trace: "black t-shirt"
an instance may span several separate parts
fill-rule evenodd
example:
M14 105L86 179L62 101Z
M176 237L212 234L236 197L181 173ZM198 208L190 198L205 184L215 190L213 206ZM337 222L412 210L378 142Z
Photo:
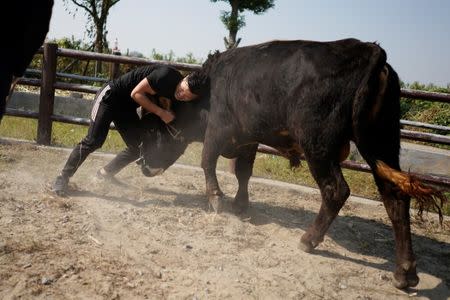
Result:
M165 66L153 66L145 66L139 67L117 78L110 83L111 89L111 99L110 101L122 107L136 108L139 106L130 96L132 91L142 79L147 78L148 81L153 90L157 93L155 98L162 96L173 100L176 87L183 77L179 71L171 67Z

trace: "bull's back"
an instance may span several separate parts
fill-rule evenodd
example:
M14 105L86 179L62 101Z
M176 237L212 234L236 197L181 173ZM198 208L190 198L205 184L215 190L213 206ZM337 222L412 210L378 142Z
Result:
M367 43L354 39L348 39L329 42L305 41L301 40L289 41L273 41L261 44L232 49L222 53L215 65L212 79L227 78L231 87L251 86L258 87L263 83L267 85L283 82L288 84L288 88L308 75L310 77L343 75L342 72L351 69L355 64L354 60L357 59L361 62L369 60L375 49L380 47L372 43ZM249 79L257 79L250 83Z
M380 47L372 43L366 43L353 39L347 39L330 42L304 41L274 41L262 44L233 49L222 53L211 72L212 96L212 105L217 101L216 107L226 105L233 115L233 119L242 127L251 128L258 128L262 126L270 129L270 122L277 126L283 126L294 118L308 118L319 114L323 115L332 111L336 104L341 105L347 105L358 88L367 66L371 58Z

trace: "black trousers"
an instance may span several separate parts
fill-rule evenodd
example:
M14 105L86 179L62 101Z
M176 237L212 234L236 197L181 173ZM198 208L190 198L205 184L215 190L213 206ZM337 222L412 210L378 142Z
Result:
M108 84L96 94L95 102L91 116L91 121L87 135L72 151L61 173L62 176L69 177L73 176L81 164L82 164L89 154L101 147L104 144L112 121L127 146L127 148L121 152L109 163L104 167L105 171L111 174L116 174L128 164L138 159L140 155L140 151L139 146L141 142L142 130L140 124L140 120L135 110L131 109L125 110L116 105L117 101L125 101L129 99L111 99L112 96Z

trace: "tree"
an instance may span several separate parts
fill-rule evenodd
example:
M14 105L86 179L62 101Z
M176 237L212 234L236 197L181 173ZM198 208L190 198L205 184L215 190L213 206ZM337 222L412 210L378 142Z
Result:
M71 13L74 15L76 14L79 8L83 9L88 19L88 23L86 29L88 36L94 40L94 48L96 52L100 53L104 53L104 51L107 47L107 43L106 38L107 34L106 27L108 14L110 9L121 0L63 0L66 6L66 10L68 7L68 3L70 2L74 4L77 8ZM97 64L97 73L101 73L101 64Z
M229 32L229 38L224 37L224 41L226 49L230 49L234 48L238 46L242 38L236 39L237 33L241 28L245 26L245 18L242 14L245 10L249 10L258 15L263 13L274 6L274 0L209 0L215 3L219 1L229 2L231 6L231 11L221 11L221 20Z

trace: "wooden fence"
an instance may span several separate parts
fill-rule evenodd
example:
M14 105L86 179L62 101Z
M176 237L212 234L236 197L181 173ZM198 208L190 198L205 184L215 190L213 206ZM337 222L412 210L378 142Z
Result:
M57 77L66 77L81 80L103 82L107 80L105 79L69 74L56 73L57 57L66 57L81 60L91 60L111 63L110 79L117 76L120 64L137 65L147 65L151 64L168 65L183 71L190 72L199 69L200 65L152 60L140 58L127 57L111 54L102 54L91 52L67 49L59 49L57 44L46 43L39 52L43 54L43 63L41 79L21 78L18 83L23 85L40 86L40 94L39 113L29 112L11 109L7 109L6 115L30 118L38 118L37 143L47 145L51 143L52 122L56 121L74 124L89 125L89 119L57 115L52 114L55 94L55 89L89 93L96 93L99 88L91 85L74 84L56 81ZM406 139L441 144L450 145L450 140L449 136L401 129L401 138ZM408 98L450 103L450 94L403 89L400 96ZM413 174L418 178L426 182L450 188L450 177L421 174ZM432 129L450 132L450 127L441 126L424 123L401 120L402 125ZM347 160L341 164L345 168L366 172L370 172L370 166ZM279 151L264 145L259 145L259 152L271 154L280 155Z

